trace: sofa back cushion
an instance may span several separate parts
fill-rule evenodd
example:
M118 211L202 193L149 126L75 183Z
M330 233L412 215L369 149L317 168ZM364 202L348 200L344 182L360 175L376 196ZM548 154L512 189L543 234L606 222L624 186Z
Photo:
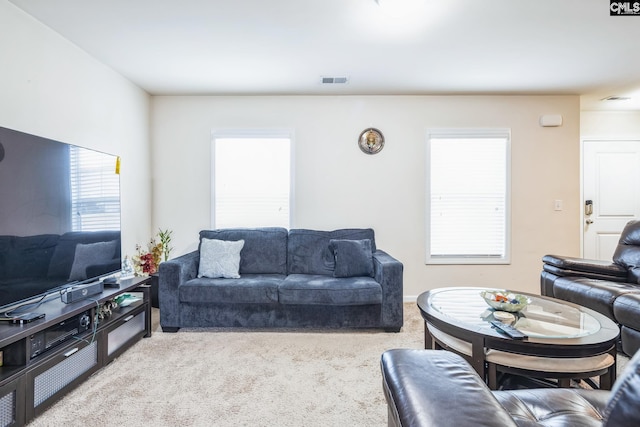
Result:
M628 426L640 426L640 412L637 407L640 401L640 351L638 351L628 363L620 377L614 383L604 415L603 426L617 427Z
M335 267L334 254L330 247L330 240L335 239L358 240L370 239L371 243L371 249L374 253L376 249L373 230L369 228L367 229L342 229L331 231L323 231L303 229L293 229L289 231L288 246L288 274L317 274L333 276Z
M46 277L50 261L59 240L59 236L54 234L42 234L44 235L26 236L0 236L0 281L12 279L27 278L42 278Z
M613 256L613 262L628 269L628 281L635 283L640 283L640 221L631 221L626 224L623 230L618 244Z
M212 239L228 241L236 241L243 240L245 242L240 254L240 259L239 274L286 274L287 266L287 232L286 228L272 227L270 228L243 228L208 230L204 230L200 232L200 242L203 239Z

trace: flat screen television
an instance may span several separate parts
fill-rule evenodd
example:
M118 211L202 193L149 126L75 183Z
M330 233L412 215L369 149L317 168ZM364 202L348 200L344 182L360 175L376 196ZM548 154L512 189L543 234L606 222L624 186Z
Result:
M81 283L88 283L121 270L120 182L117 167L117 156L0 127L0 314L31 310L43 301L63 292L70 286Z

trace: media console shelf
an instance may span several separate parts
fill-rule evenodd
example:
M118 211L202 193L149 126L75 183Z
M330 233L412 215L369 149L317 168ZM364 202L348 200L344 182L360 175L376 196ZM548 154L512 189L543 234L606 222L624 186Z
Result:
M0 426L22 426L43 412L57 400L121 354L141 338L151 336L151 326L150 277L138 277L121 280L120 288L107 288L101 293L70 304L63 303L58 295L52 296L32 311L45 314L45 318L26 324L0 324L0 350L2 354L2 365L0 369ZM131 294L142 298L125 307L118 306L110 312L111 301L124 294Z

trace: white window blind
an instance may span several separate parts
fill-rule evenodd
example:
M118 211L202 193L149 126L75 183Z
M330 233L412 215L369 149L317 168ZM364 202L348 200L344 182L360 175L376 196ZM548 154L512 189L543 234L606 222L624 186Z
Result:
M116 172L116 157L111 155L91 150L70 146L70 174L72 231L120 230L120 217L119 176Z
M457 263L461 264L484 263L509 263L509 132L481 131L459 134L453 131L430 135L428 142L428 211L427 263Z
M290 171L291 138L278 136L215 136L213 143L213 190L212 222L215 228L281 226L289 229L290 219L290 190L291 186Z

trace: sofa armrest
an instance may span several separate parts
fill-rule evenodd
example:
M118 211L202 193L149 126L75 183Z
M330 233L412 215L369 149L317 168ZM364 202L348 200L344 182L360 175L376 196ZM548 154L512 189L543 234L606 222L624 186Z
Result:
M403 264L398 260L383 251L378 249L373 253L374 269L374 279L382 286L382 312L381 314L382 326L389 331L399 331L403 324Z
M388 406L388 426L481 426L494 427L516 426L516 424L472 367L459 355L443 350L392 349L385 352L381 358L381 366L383 382L383 389Z
M159 277L158 294L160 310L160 323L163 328L169 329L178 328L180 324L180 312L179 287L187 281L196 278L198 272L199 260L199 251L194 251L189 253L165 262L160 263L159 270Z
M621 282L627 281L627 269L617 264L607 261L596 260L577 258L554 255L546 255L542 258L543 264L543 270L560 277L567 276L578 276L593 279L607 280Z

